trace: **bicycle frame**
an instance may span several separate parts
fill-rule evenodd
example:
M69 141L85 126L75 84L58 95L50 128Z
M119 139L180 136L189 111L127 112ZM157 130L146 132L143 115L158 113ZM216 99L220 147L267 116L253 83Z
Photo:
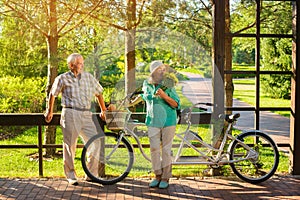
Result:
M181 111L181 119L185 119L187 123L187 127L182 133L175 133L176 137L179 138L180 142L172 145L172 150L176 150L176 154L173 158L172 165L206 165L212 168L218 168L219 166L229 164L235 174L241 179L250 183L260 183L270 178L275 172L278 166L279 160L279 153L275 142L266 134L257 130L243 132L236 137L231 134L232 127L240 115L239 113L231 115L221 115L221 119L228 123L226 130L222 129L222 136L219 147L207 143L196 133L191 130L191 114L194 107L200 105L213 106L209 103L199 103ZM93 181L103 184L114 184L124 179L129 173L133 165L135 156L133 145L128 139L128 135L133 137L143 157L149 161L151 160L145 151L141 143L139 131L135 131L137 126L141 125L145 126L145 123L138 123L130 121L132 112L125 106L127 111L123 112L124 110L118 109L107 114L107 127L115 133L105 132L105 143L103 151L103 161L100 154L102 173L93 171L88 167L89 154L89 150L93 150L93 145L99 145L98 139L103 137L101 134L93 136L85 145L82 152L81 160L84 171ZM209 110L205 108L197 107L203 110Z
M275 142L265 133L258 130L244 131L237 136L232 136L231 131L240 114L238 113L231 115L221 115L222 120L228 123L226 130L223 127L221 141L219 141L220 145L217 147L205 142L199 135L191 130L191 114L193 109L198 107L202 111L207 109L197 105L214 106L210 103L197 103L191 107L183 109L181 113L181 119L186 120L187 128L182 132L174 134L179 138L179 143L173 143L172 148L176 153L172 161L172 165L207 165L212 168L216 168L222 165L229 164L235 174L241 179L250 183L260 183L270 178L275 172L278 166L279 160L279 153ZM107 128L115 133L106 132L105 143L103 151L105 160L101 160L101 168L108 169L106 173L101 173L91 171L87 164L89 159L89 150L92 150L93 145L99 145L98 139L103 137L101 134L93 136L85 145L82 152L81 160L83 168L87 175L94 181L103 184L114 184L124 179L129 173L133 165L135 155L133 145L128 139L129 135L133 137L143 157L149 161L151 160L142 145L140 138L140 131L136 131L136 127L141 125L145 126L145 123L138 123L130 121L132 112L127 107L124 99L121 105L125 107L127 111L123 109L117 109L107 114Z
M192 123L188 122L188 126L184 132L174 134L181 140L178 151L172 163L174 165L196 165L196 164L217 166L222 165L238 162L252 158L252 159L256 159L259 155L253 150L249 146L238 139L238 137L235 137L230 134L230 130L232 129L233 123L229 123L227 128L225 132L221 143L219 148L215 148L209 144L208 144L202 140L198 140L201 144L212 152L217 154L214 156L209 156L200 150L195 146L189 142L188 138L188 134L194 134L189 132L191 124ZM136 126L145 125L142 123L129 122L132 112L128 110L127 118L124 126L124 130L119 133L119 140L120 140L128 135L132 136L136 142L139 149L145 159L152 161L146 154L139 139L139 137L133 130ZM230 146L235 140L242 146L250 152L247 157L236 160L229 160L229 153L228 151L224 153L224 148L228 140L231 140ZM200 155L196 158L199 160L185 161L180 161L181 153L184 148L185 143Z
M221 143L219 148L215 148L209 144L208 144L202 140L198 140L202 146L203 145L206 148L213 152L217 153L216 156L207 156L207 155L192 144L191 144L187 138L187 132L188 134L190 124L189 123L188 127L185 132L180 133L175 135L181 139L181 142L178 151L172 164L175 165L187 165L194 164L211 165L215 165L217 166L231 163L238 162L252 158L256 158L258 156L256 152L249 147L249 146L245 144L236 137L233 136L229 133L231 129L233 124L231 123L230 123L227 128L225 132ZM223 153L225 145L228 140L232 140L230 145L235 141L236 141L242 146L250 152L249 155L245 158L237 160L229 160L229 152ZM199 157L199 161L191 161L185 162L180 160L181 153L184 147L184 144L186 144L203 157ZM201 161L201 158L202 160L204 159L208 161ZM222 160L225 156L226 160ZM228 150L230 149L229 147Z

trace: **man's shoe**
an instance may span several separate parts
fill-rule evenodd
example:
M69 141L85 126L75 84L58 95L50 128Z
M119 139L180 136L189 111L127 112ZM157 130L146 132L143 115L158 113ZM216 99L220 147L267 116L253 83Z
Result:
M149 185L149 187L153 188L158 186L160 182L161 181L154 179L156 180L151 181Z
M78 185L78 183L77 179L68 179L66 180L70 183L69 184L76 186Z
M161 189L165 189L168 188L169 184L168 182L162 181L160 182L158 187Z

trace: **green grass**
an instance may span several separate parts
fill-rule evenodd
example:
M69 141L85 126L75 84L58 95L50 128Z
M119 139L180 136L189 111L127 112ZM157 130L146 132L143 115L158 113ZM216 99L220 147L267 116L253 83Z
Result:
M244 64L246 65L237 64L233 64L232 69L236 71L254 71L256 70L254 65L250 65L246 64L248 65Z
M198 74L204 75L204 70L202 69L192 68L188 68L182 69L181 67L180 71L184 72L188 72Z
M256 96L255 98L256 93L255 90L255 79L235 79L233 80L234 86L234 98L238 99L247 103L253 106L255 106L255 102ZM290 100L282 99L275 99L271 98L268 96L264 95L263 90L261 90L260 99L260 107L289 107L290 105ZM274 111L276 113L287 117L291 116L289 111Z
M39 175L37 155L37 149L1 149L0 154L0 167L1 169L0 178L27 178L38 177ZM58 156L51 158L44 158L43 165L44 176L53 178L60 177L64 177L62 155L61 157L61 149L57 149L60 153ZM146 177L153 176L153 173L149 174L151 167L151 163L142 156L138 149L134 149L136 158L132 169L128 177ZM199 176L203 176L206 171L210 169L207 165L173 165L173 177ZM0 141L0 145L7 144L37 144L37 132L36 128L32 128L10 140ZM211 131L209 125L193 125L192 130L199 133L203 140L210 143L211 139ZM75 163L76 172L79 177L84 177L84 173L80 161L81 153L82 149L78 148L76 152ZM287 173L289 160L288 157L281 153L279 167L276 173ZM58 128L57 135L57 144L62 144L62 136L60 128ZM185 155L191 155L195 154L194 150L190 149L186 149L183 153ZM231 169L227 166L222 168L224 173L228 175L232 173ZM180 132L185 131L186 125L179 125L177 131ZM142 137L142 144L149 144L148 137ZM179 144L180 141L175 136L174 144ZM177 148L173 148L173 155L177 154ZM149 148L145 148L146 154L149 155ZM240 132L235 129L234 134L238 134ZM134 143L132 139L129 140Z
M0 166L1 170L0 177L17 177L22 178L39 177L38 149L0 149ZM43 171L45 177L64 177L61 149L57 149L58 152L56 157L50 158L44 158L43 163ZM36 126L25 131L14 138L8 140L0 141L0 145L6 145L11 144L15 145L30 144L38 144L37 137L38 132ZM81 149L78 149L76 153L76 167L78 170L79 175L84 175L81 165L79 161L81 152ZM57 129L57 133L56 144L62 144L62 134L59 126Z

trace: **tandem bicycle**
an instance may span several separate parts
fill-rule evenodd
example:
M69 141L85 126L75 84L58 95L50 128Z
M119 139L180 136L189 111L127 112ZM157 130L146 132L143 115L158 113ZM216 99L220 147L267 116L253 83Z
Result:
M234 173L241 179L247 182L255 184L262 182L270 178L275 172L279 163L279 153L276 143L265 133L258 130L243 131L235 137L232 133L233 126L240 116L239 113L229 115L227 114L222 114L218 117L223 120L224 126L221 136L220 145L216 147L204 141L198 133L190 129L192 123L191 122L192 111L196 108L206 112L208 106L214 106L210 103L197 103L188 108L183 109L181 113L181 120L185 120L187 125L184 131L174 134L180 141L177 151L173 158L172 165L207 165L213 168L225 165L229 165ZM131 119L132 112L125 105L134 95L128 95L120 103L124 109L118 109L107 113L106 123L111 132L105 132L104 137L100 134L94 136L86 143L82 151L81 160L84 171L93 181L105 185L114 184L124 179L131 171L134 161L135 156L133 146L129 139L131 137L134 139L141 153L146 160L151 161L149 156L145 153L138 135L135 131L135 127L142 124ZM89 153L98 148L99 168L97 172L92 172L87 164ZM192 149L193 153L192 159L187 159L188 156L182 154L183 150L187 148Z

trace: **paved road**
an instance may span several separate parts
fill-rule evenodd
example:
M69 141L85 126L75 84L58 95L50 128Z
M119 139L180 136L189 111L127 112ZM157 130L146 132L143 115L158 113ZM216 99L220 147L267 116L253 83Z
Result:
M260 119L260 130L265 132L269 134L277 143L289 143L289 127L290 123L290 119L271 112L263 111L265 112L261 112ZM190 80L181 82L182 86L183 86L182 91L185 96L193 103L200 102L212 102L212 88L211 79L201 77L200 75L189 73L183 73L188 76ZM241 115L235 127L241 130L249 130L254 129L254 112L250 111L239 111ZM233 106L240 107L245 107L250 105L244 102L234 99Z

